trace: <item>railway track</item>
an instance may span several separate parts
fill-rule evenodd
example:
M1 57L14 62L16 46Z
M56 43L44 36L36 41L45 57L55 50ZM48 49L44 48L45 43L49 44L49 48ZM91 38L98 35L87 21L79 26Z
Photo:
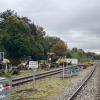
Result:
M79 94L81 90L89 80L92 76L96 68L96 67L95 65L92 71L91 71L87 77L83 80L81 84L74 92L68 99L65 100L74 100L78 94Z
M96 83L97 87L97 90L95 100L100 100L100 61L96 62L98 63L97 66L98 66L97 69L98 72L97 77L97 85Z
M27 76L29 77L25 77L17 79L12 80L12 86L14 87L22 84L25 83L29 82L33 80L33 76ZM52 71L44 73L38 74L35 75L35 78L36 80L39 79L49 76L57 74L62 72L62 69L54 71Z
M28 76L26 77L15 79L12 80L12 86L14 87L22 84L25 83L29 82L33 80L33 76ZM57 74L62 72L64 70L61 68L53 71L45 72L40 74L36 74L35 77L36 80L49 76ZM70 68L75 67L73 66L69 67L64 69L67 70Z

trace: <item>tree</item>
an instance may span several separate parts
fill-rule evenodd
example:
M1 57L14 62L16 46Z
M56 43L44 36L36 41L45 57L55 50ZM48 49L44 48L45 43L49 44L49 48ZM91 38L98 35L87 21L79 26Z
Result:
M77 52L77 48L72 48L72 52Z
M16 16L17 18L17 13L14 13L14 11L9 9L5 11L0 13L0 18L4 19L4 20L10 16Z
M7 10L7 11L0 13L0 48L5 51L7 57L14 60L14 59L18 59L18 60L25 57L26 56L33 56L31 57L35 60L39 60L42 59L47 58L48 52L50 52L52 51L58 55L62 55L67 49L67 47L65 43L60 38L54 37L46 36L46 32L44 31L43 27L39 26L40 25L35 25L31 20L26 17L21 17L16 14L18 13L13 13L15 12L11 10ZM59 45L60 43L60 47Z
M71 51L69 50L67 50L66 53L66 57L68 58L72 58L73 56Z
M82 58L83 54L84 56L84 51L82 49L78 49L77 51L80 58Z
M60 56L65 55L65 53L67 50L67 45L61 40L59 41L53 46L51 51L55 53L55 54Z
M3 18L3 22L2 20L0 28L1 32L0 30L1 39L0 37L1 42L0 42L3 47L1 48L4 48L7 53L8 57L11 58L20 58L24 56L25 55L29 55L30 53L33 54L31 53L32 49L32 43L33 39L31 38L30 29L29 25L23 21L24 20L18 18L18 17L14 15L12 11L8 11L7 9L7 11L0 14L1 18Z

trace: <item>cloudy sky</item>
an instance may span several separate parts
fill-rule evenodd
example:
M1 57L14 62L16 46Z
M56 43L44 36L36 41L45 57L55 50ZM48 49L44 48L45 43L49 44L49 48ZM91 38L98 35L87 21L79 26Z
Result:
M3 11L7 10L5 9L10 9L14 10L21 16L26 16L30 18L34 23L43 27L48 34L48 35L57 36L63 39L68 44L69 48L75 47L80 48L82 48L87 51L91 51L100 52L100 45L99 47L100 41L100 0L0 0L0 12Z

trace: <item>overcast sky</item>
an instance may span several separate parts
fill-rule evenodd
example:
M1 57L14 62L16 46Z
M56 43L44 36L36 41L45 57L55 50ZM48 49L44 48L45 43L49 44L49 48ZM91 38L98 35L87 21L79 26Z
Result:
M84 49L84 50L88 51L92 51L99 52L100 50L100 10L100 0L0 0L0 12L3 11L5 11L7 9L11 9L18 13L18 15L22 16L26 16L30 18L34 23L43 27L48 34L48 35L57 36L64 40L68 44L69 48L75 47Z

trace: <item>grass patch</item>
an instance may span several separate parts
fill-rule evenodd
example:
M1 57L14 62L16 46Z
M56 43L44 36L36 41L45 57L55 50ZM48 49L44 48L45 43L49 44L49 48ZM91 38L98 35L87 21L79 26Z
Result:
M71 78L65 78L64 80L61 78L52 76L52 77L47 78L36 81L36 88L35 86L36 90L34 90L36 91L32 90L33 84L32 82L27 84L23 84L25 85L19 87L12 90L12 100L51 100L52 97L59 95L62 93L63 93L64 89L66 86L66 85L70 85L70 82ZM79 76L75 76L73 77L77 77Z

